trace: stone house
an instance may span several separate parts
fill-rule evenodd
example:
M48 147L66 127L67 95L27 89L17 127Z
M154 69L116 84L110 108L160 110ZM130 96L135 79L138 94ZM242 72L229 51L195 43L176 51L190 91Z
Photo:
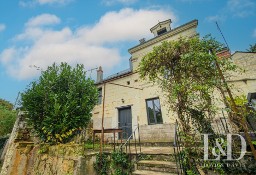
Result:
M123 128L123 134L122 138L126 138L130 136L132 132L140 125L140 137L142 141L161 142L168 142L173 141L174 135L174 131L175 115L169 108L166 102L166 97L159 87L148 82L141 80L137 71L136 70L142 58L156 46L160 44L164 41L168 41L177 39L180 37L189 37L198 36L197 30L198 21L194 20L175 28L171 28L171 20L167 20L158 23L150 29L154 36L152 39L146 41L144 38L139 40L139 44L127 50L131 55L129 61L131 66L126 70L122 71L110 76L103 78L103 71L101 67L97 70L97 85L99 92L99 102L93 111L93 129L101 129L102 125L102 118L104 115L104 129ZM233 74L227 79L227 83L232 85L232 92L236 95L245 95L252 106L256 109L256 53L238 51L231 55L229 51L224 51L217 54L219 58L230 59L244 71ZM216 116L217 126L223 118L222 112L220 115ZM108 139L114 136L111 134L106 134L104 139ZM224 108L224 104L219 104L220 108ZM103 105L103 97L105 93L105 100ZM215 94L216 98L218 98L220 94ZM120 138L120 134L116 137ZM256 122L254 122L256 127Z
M250 107L251 106L255 111L256 109L256 52L245 52L237 51L230 56L232 60L237 66L241 68L241 70L230 78L227 82L232 85L234 94L237 95L245 95L247 98ZM256 131L256 118L252 116L248 116L250 117L247 117L248 123L250 128Z
M122 137L125 139L132 134L132 131L136 129L139 124L140 127L140 139L144 141L152 141L161 142L165 141L169 142L173 140L174 134L174 126L175 121L174 114L171 112L166 104L166 97L158 86L144 81L139 78L139 75L136 70L143 56L152 50L154 46L161 44L161 42L166 41L174 40L180 37L191 37L199 35L196 30L197 29L198 21L194 20L175 28L171 28L171 20L167 20L158 23L149 30L154 34L153 38L149 40L141 39L139 44L129 49L128 51L131 55L130 62L130 66L128 69L110 76L103 78L103 72L101 66L97 72L97 85L99 93L99 99L98 104L93 111L93 129L101 129L102 125L102 118L104 115L104 129L123 128L123 133ZM114 135L109 134L105 134L105 140ZM120 132L118 136L120 139Z

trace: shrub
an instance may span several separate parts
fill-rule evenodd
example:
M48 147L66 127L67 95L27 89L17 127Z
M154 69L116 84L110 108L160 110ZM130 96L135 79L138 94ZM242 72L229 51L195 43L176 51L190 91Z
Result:
M12 111L12 104L8 103L5 101L0 99L0 137L6 136L7 134L11 133L12 129L16 119L16 111ZM5 103L2 103L3 102Z
M84 127L86 127L90 120L92 115L91 112L97 101L97 89L94 84L94 81L89 78L86 78L86 73L83 66L78 64L77 66L73 68L66 63L61 63L59 66L54 63L53 65L48 67L47 71L42 71L41 75L38 80L31 83L24 93L21 94L21 103L23 108L28 112L27 117L34 130L43 142L54 144L59 143L66 143L77 133Z

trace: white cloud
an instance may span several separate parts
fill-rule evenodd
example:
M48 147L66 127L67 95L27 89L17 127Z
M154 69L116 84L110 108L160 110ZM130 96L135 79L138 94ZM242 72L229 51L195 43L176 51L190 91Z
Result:
M215 16L210 16L206 17L206 20L210 22L223 21L226 19L226 16L218 15L213 15Z
M126 5L132 4L138 1L139 0L102 0L103 4L104 4L108 6L109 6L120 3Z
M227 7L234 16L243 17L244 17L254 14L256 9L256 2L253 0L229 0L227 3Z
M16 55L15 52L16 54L16 50L13 48L7 48L9 49L5 49L0 55L0 56L2 63L6 64L7 63L11 61Z
M26 24L26 26L30 27L34 27L48 25L56 24L60 23L61 20L55 15L49 14L42 14L42 15L31 18Z
M4 31L6 28L6 26L5 25L0 23L0 32Z
M60 5L65 5L73 1L74 0L28 0L26 1L23 0L19 1L20 6L25 7L33 7L37 5L51 5L55 4Z
M36 69L29 68L30 65L38 66L45 69L54 62L67 62L74 65L75 64L80 63L84 64L86 69L88 69L102 65L105 70L109 70L118 64L122 57L118 48L112 46L120 44L120 42L133 41L150 35L149 29L159 21L171 18L174 23L176 19L173 13L169 11L160 9L156 10L152 9L143 9L137 10L126 8L119 11L109 12L102 16L98 22L92 26L85 25L76 30L72 31L69 27L65 27L59 30L57 30L50 26L45 29L44 25L56 24L60 23L60 19L54 15L46 14L52 18L45 18L45 14L29 19L25 26L24 32L14 37L13 44L11 47L4 50L0 53L0 62L6 66L7 71L10 75L19 79L25 79L34 77L39 73ZM19 43L27 43L26 45L22 45Z
M206 17L205 19L210 22L215 21L224 21L226 20L228 16L239 18L244 18L255 14L256 10L256 1L254 0L228 0L225 6L219 10L216 15Z
M149 10L145 9L135 10L130 8L126 8L116 12L108 12L101 18L97 24L91 27L85 27L78 30L78 35L81 35L89 43L104 43L120 41L135 40L139 39L142 37L146 37L147 34L149 34L149 29L160 21L165 20L170 18L174 21L176 21L176 18L172 12L168 12L163 10Z
M39 4L43 5L44 4L66 4L72 1L73 0L36 0Z

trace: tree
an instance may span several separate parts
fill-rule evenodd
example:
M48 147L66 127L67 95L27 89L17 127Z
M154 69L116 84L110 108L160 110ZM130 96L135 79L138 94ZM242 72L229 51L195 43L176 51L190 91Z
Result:
M213 92L215 88L220 86L221 82L215 65L217 58L215 53L220 50L223 46L212 38L206 37L201 40L195 37L190 39L182 38L176 41L164 42L160 45L154 48L152 52L148 53L142 60L139 67L140 76L145 79L146 78L155 83L159 83L160 86L167 95L170 106L176 112L185 132L189 132L191 129L190 121L195 122L198 126L201 132L209 132L208 128L204 128L210 124L206 119L214 115L214 108L212 98ZM222 71L233 70L234 66L226 60L217 60L222 66ZM208 53L211 49L214 53L212 54ZM196 117L203 115L203 118L198 118Z
M194 139L193 137L194 129L202 133L211 133L215 135L214 131L211 125L212 120L216 112L216 107L215 103L217 99L214 98L216 93L222 94L224 103L227 99L225 92L230 90L225 80L224 75L228 75L227 72L234 71L236 70L236 66L232 64L229 59L219 59L216 54L223 49L223 45L212 38L207 36L202 39L196 37L192 38L180 38L175 41L165 41L160 45L153 48L153 51L144 56L138 68L141 78L146 79L154 83L158 83L168 98L171 109L177 113L179 123L181 124L185 142L185 147L184 151L188 150L187 159L189 169L193 169L191 162L192 155L195 153L191 145L193 145ZM232 100L231 109L242 123L243 119L239 114L236 107L231 93L228 93Z
M3 137L10 133L11 133L12 129L16 119L16 111L12 111L13 105L7 101L2 99L0 99L0 137Z
M254 45L250 45L249 49L246 50L249 52L256 52L256 42Z
M37 81L33 81L25 92L21 94L21 98L22 106L27 113L27 116L31 125L36 133L43 142L47 142L52 144L68 142L76 133L80 129L87 126L92 116L91 112L97 102L97 89L94 84L94 81L89 78L86 78L86 73L83 66L78 64L74 69L66 63L61 63L59 66L54 63L53 65L48 67L47 71L42 71L41 75Z
M0 106L7 108L5 109L12 110L13 108L13 104L12 104L9 102L3 99L0 99Z

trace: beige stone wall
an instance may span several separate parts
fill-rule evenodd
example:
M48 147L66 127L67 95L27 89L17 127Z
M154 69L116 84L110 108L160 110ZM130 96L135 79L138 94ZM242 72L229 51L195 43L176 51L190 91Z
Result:
M66 144L64 145L50 146L41 153L42 148L38 145L34 146L33 144L24 142L17 142L15 148L13 152L12 160L8 162L7 171L2 171L0 175L85 175L89 174L92 175L96 175L93 165L96 159L96 153L89 153L84 151L83 145L79 145L73 144L70 145Z
M168 37L165 39L161 38L164 36L157 37L148 43L144 43L145 47L140 49L136 51L132 51L132 60L133 74L128 76L116 79L106 83L105 88L105 93L104 120L104 128L118 128L118 108L126 106L131 106L132 116L132 131L136 128L139 123L140 127L140 132L142 136L142 140L148 140L169 141L173 139L174 133L173 135L174 128L175 116L172 111L170 111L166 101L167 100L166 96L157 85L154 85L147 82L143 81L139 78L139 75L136 71L139 63L143 57L145 55L152 50L154 46L160 45L164 41L175 40L181 37L189 37L197 35L196 28L196 22L194 22L191 27L189 27L184 30L182 28L178 30L175 34L171 33L167 33ZM157 97L160 99L161 110L162 112L163 124L149 125L148 122L146 104L146 99L155 98ZM101 129L102 125L102 112L103 108L102 104L95 107L93 111L93 129ZM112 134L105 134L105 139L112 136ZM140 89L127 88L129 87L122 87L125 86L135 87ZM99 87L102 87L102 92L104 92L103 84L99 85ZM109 83L118 84L124 86L118 86ZM128 85L127 82L131 82Z
M167 104L166 106L166 100L165 96L161 90L157 85L147 84L149 83L144 82L139 79L139 76L136 72L135 74L112 81L116 84L127 85L127 81L131 81L129 86L139 88L143 90L129 88L106 83L106 88L105 92L106 94L105 103L104 124L104 128L118 128L118 108L125 106L131 106L132 114L132 125L134 130L138 124L141 126L148 125L147 113L146 106L146 99L154 98L159 96L161 108L162 111L163 123L166 124L174 123L173 113L170 112ZM93 112L94 129L101 129L102 111L102 104L97 106L96 106Z
M160 45L163 41L167 41L176 40L181 37L189 37L197 35L196 29L195 27L181 32L175 35L169 35L171 36L163 40L160 38L156 38L156 41L152 44L144 48L139 50L132 54L133 65L133 69L136 70L139 64L139 63L144 56L153 49L153 47Z
M140 139L144 141L153 142L173 142L174 140L174 131L175 127L174 123L168 123L170 124L165 124L147 125L148 124L142 125L140 127Z
M241 69L240 72L233 75L232 76L229 80L228 82L233 85L233 92L238 95L244 94L243 95L247 96L248 93L251 93L256 92L256 53L237 52L232 55L232 59L235 64Z
M92 175L96 175L95 171L93 167L93 163L96 159L96 152L92 152L84 149L84 145L74 144L60 144L55 146L43 145L45 146L36 145L33 137L24 134L24 130L28 129L26 125L26 121L23 114L19 113L7 146L6 148L7 150L4 160L3 166L0 174L3 175L86 175L88 174Z

